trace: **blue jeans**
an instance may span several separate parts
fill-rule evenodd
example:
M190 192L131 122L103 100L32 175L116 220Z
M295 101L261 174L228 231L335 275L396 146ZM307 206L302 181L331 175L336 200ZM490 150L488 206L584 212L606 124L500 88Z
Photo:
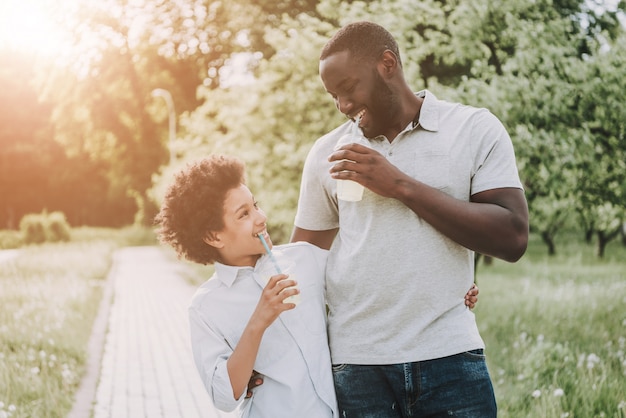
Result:
M357 365L347 364L333 365L333 375L341 417L348 418L435 417L445 417L484 418L497 417L497 408L492 385L482 349L467 352L439 359L410 363L386 365Z

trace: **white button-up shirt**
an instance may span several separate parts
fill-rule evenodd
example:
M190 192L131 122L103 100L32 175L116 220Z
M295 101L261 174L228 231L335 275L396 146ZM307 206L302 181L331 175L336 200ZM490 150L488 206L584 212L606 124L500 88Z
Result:
M234 398L226 363L237 344L259 300L262 290L271 276L276 274L275 268L268 256L261 257L255 267L234 267L216 263L214 276L198 289L189 308L192 348L195 362L203 382L216 407L224 411L237 410L244 417L292 418L297 417L334 417L338 416L326 330L326 315L324 275L328 252L312 245L301 242L274 247L273 254L282 271L298 282L301 300L295 309L283 312L265 331L254 366L255 370L264 376L264 383L253 390L253 397L245 400L245 393L238 399Z

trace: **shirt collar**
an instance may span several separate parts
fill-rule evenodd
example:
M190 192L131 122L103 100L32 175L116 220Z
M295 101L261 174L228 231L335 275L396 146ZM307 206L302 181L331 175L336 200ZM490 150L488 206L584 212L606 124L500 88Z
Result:
M421 108L419 118L419 126L426 130L436 132L439 128L439 119L437 102L437 98L434 94L427 90L423 90L416 93L417 96L424 98Z
M222 283L229 287L233 284L240 273L243 274L247 271L251 273L253 270L253 268L248 266L243 267L235 266L231 266L215 262L214 265L216 276Z
M216 276L219 280L227 286L230 287L240 275L249 274L257 272L267 263L268 257L267 255L263 255L258 259L254 268L247 266L234 266L226 265L216 261L214 264L214 268Z

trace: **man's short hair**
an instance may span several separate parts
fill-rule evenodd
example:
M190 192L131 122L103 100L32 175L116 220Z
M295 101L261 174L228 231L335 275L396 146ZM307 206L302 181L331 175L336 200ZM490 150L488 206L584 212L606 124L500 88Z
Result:
M395 38L383 27L375 23L364 21L359 21L343 26L326 44L323 48L320 55L320 60L324 60L330 55L347 50L351 53L353 59L359 62L372 62L378 60L381 54L386 50L391 50L397 57L399 64L401 65L399 49Z

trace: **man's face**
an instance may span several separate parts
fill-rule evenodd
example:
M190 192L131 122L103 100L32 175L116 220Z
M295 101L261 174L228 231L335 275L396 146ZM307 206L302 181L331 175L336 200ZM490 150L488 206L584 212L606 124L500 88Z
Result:
M343 51L329 56L320 62L319 69L321 78L327 92L332 96L339 111L354 120L360 115L361 119L360 126L366 137L373 138L379 135L383 135L389 125L393 123L393 118L397 110L397 104L393 93L379 72L377 63L370 63L360 64L351 58L349 51Z
M236 266L254 266L259 257L265 252L264 247L258 235L262 233L271 249L272 243L266 229L267 218L264 213L258 206L252 194L246 185L242 185L229 191L224 202L224 228L212 234L218 244L209 244L216 246L220 253L221 261L226 264Z

